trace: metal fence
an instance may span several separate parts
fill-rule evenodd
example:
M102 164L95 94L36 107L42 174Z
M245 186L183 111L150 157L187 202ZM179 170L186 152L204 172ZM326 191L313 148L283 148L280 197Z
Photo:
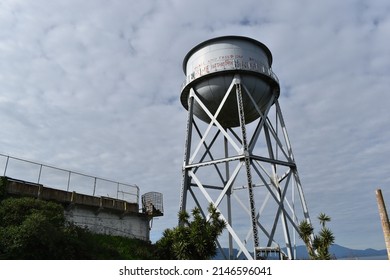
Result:
M2 154L0 154L0 170L3 170L3 176L39 184L52 188L85 194L87 195L109 197L124 200L131 203L139 203L139 186L117 182L112 180L106 179L60 168Z

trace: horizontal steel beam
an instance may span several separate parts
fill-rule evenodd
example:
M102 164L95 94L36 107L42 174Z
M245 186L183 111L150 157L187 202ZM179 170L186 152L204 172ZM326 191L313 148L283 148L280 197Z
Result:
M250 158L255 160L265 162L279 165L288 166L295 169L296 168L296 164L293 162L283 161L275 159L268 158L254 155L251 155Z

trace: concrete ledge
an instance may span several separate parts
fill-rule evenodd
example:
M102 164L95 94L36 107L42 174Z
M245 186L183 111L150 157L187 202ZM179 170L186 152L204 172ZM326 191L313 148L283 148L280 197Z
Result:
M28 196L51 201L55 201L64 204L74 204L106 209L115 210L123 213L139 213L139 205L136 203L130 203L126 201L108 197L98 197L74 192L70 192L62 190L47 187L40 184L17 180L12 178L7 178L7 183L5 187L6 192L11 195L24 196Z

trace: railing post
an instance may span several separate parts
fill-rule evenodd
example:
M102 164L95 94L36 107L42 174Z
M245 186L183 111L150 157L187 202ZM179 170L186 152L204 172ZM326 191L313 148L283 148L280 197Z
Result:
M68 174L67 191L69 191L70 182L71 176L71 171L69 171Z
M40 183L40 179L43 165L41 164L40 163L40 168L39 172L38 179L37 183L39 184Z
M9 156L7 156L6 165L5 164L4 174L2 175L6 176L6 173L8 165L9 160Z
M136 184L135 186L137 191L136 199L137 199L136 203L139 204L139 188Z
M94 177L94 183L93 196L95 196L96 186L97 177Z

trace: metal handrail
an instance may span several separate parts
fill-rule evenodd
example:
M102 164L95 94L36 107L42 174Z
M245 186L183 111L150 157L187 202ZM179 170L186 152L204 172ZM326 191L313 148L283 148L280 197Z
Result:
M210 74L227 71L244 70L252 72L256 72L262 74L271 78L277 83L279 83L279 79L273 71L271 67L264 66L262 63L252 62L247 62L231 60L231 66L225 66L220 68L216 67L211 67L212 63L206 64L203 66L209 70L202 72L199 68L199 72L195 73L188 73L185 79L181 85L181 91L189 84L193 81L203 76Z
M42 184L41 180L42 170L43 168L47 168L56 170L64 172L68 174L67 183L67 191L70 191L70 184L72 177L72 175L76 175L84 177L93 179L93 184L91 193L94 197L96 193L97 181L103 181L109 183L115 184L117 189L116 190L116 198L118 199L119 193L125 194L131 196L135 198L127 202L132 202L139 203L139 188L137 185L133 184L122 183L117 181L112 180L90 175L83 173L69 170L49 165L15 157L9 155L1 154L0 152L0 157L6 158L4 169L3 176L7 176L8 167L9 167L10 160L13 160L27 163L33 165L39 166L39 170L38 177L35 182L31 182L33 183ZM120 190L120 185L130 189L129 191ZM14 179L20 179L19 177Z

